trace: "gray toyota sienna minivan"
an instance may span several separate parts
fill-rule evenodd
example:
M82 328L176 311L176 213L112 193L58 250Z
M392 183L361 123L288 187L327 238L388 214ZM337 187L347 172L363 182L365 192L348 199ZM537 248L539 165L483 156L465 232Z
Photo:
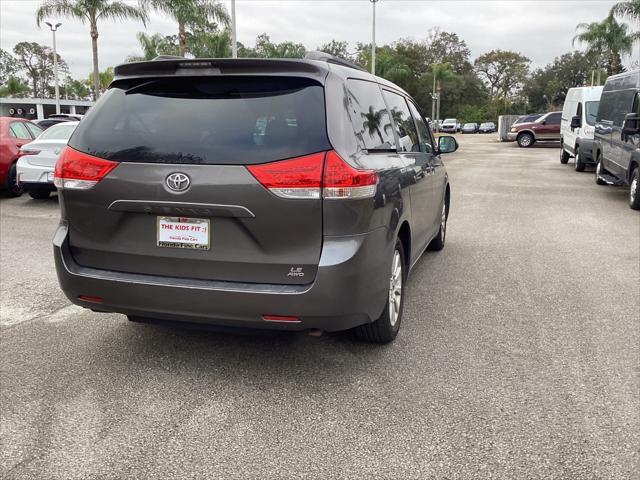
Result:
M166 59L117 66L111 86L79 125L56 165L55 180L60 195L61 221L54 238L55 263L61 288L72 302L95 311L121 313L136 321L178 321L226 326L333 331L355 328L361 339L382 343L394 340L401 322L407 274L426 248L438 250L444 247L450 196L449 182L440 154L457 150L454 137L434 138L413 100L399 87L335 57L314 53L303 60L259 59Z

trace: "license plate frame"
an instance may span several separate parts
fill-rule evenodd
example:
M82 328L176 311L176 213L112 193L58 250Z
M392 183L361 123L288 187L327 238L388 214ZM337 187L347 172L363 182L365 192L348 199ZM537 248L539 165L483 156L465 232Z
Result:
M156 225L156 246L160 248L170 248L208 251L211 247L211 224L210 219L183 217L157 216Z

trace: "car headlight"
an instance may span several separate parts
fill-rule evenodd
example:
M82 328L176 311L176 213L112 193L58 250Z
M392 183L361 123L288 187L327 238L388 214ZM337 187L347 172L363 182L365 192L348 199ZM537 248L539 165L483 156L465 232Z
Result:
M513 133L517 132L517 128L511 128L511 133Z

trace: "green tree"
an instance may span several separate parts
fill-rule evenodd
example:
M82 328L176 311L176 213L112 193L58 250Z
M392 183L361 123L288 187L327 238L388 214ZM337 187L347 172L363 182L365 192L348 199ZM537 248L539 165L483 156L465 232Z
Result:
M107 89L113 80L114 76L114 71L113 67L110 67L98 74L97 82L93 72L89 73L88 83L93 86L98 85L99 93L102 93L107 90Z
M0 49L0 84L5 84L11 77L15 77L19 70L20 70L20 66L17 59L9 52L4 50L5 49Z
M350 60L350 56L348 53L348 42L344 41L331 40L330 42L323 45L317 48L317 50L330 54L343 59Z
M31 90L30 87L21 80L14 76L10 76L0 89L0 97L9 97L18 98L25 97L29 95Z
M162 35L158 33L152 34L147 34L143 32L138 32L136 36L142 51L142 55L136 55L127 57L126 62L147 61L152 60L160 55L178 55L178 48L172 37Z
M431 33L428 46L425 53L425 59L428 64L439 63L439 64L448 63L451 67L452 71L457 74L468 72L473 68L470 62L470 57L471 53L465 41L460 39L457 34L449 32L443 32L436 30Z
M98 82L99 78L98 49L98 20L108 20L121 21L130 19L142 21L146 26L147 16L144 11L123 1L111 0L45 0L36 13L37 24L39 27L44 19L51 16L66 17L78 19L83 23L88 22L90 27L90 33L92 44L94 82L94 99L97 99L100 90Z
M32 93L34 97L46 97L48 93L48 87L54 79L54 55L52 49L34 42L20 42L14 46L14 54L21 71L24 71L29 79L31 84ZM69 70L66 63L58 54L57 57L59 73L65 73Z
M508 99L517 95L528 76L530 60L526 57L517 52L501 50L494 50L479 56L473 64L478 75L485 83L489 91L489 98L492 100L497 98L502 99Z
M631 21L640 22L640 0L630 0L626 1L619 2L612 7L611 11L611 15L617 16L628 19Z
M229 16L224 5L214 0L140 0L140 4L143 9L152 9L172 17L178 24L178 55L185 56L187 49L187 27L201 26L211 22L225 26L229 26Z
M613 15L610 15L601 22L583 23L578 24L576 28L577 33L573 40L573 45L577 42L587 45L587 52L596 56L600 59L601 64L606 64L609 74L614 74L621 73L624 69L622 62L622 55L631 53L633 49L633 45L634 41L640 38L640 32L630 34L627 25L617 22Z
M187 51L196 58L230 58L232 55L232 43L230 30L226 29L222 31L218 31L216 26L212 24L194 28L192 32L188 33L186 43Z
M255 51L258 56L264 58L303 58L306 53L306 48L302 44L289 41L278 43L272 43L268 34L264 33L258 36L256 40Z
M68 77L67 78L63 86L66 98L69 98L77 100L83 100L89 97L88 81L86 82Z

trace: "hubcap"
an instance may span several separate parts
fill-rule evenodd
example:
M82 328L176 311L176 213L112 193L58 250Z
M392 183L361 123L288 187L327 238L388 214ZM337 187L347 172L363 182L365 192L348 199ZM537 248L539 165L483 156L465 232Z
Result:
M580 165L580 160L579 153L576 152L575 157L575 168L578 169Z
M399 251L395 250L392 264L389 289L389 315L391 326L395 326L398 320L401 305L402 285L402 259Z
M444 243L445 238L446 234L446 225L447 221L446 208L446 202L443 202L442 212L441 219L441 226L442 242Z
M521 137L521 145L526 146L530 145L531 139L529 135L525 135Z
M632 182L631 184L630 191L630 199L632 203L635 202L636 197L637 193L638 183L638 177L635 177Z

